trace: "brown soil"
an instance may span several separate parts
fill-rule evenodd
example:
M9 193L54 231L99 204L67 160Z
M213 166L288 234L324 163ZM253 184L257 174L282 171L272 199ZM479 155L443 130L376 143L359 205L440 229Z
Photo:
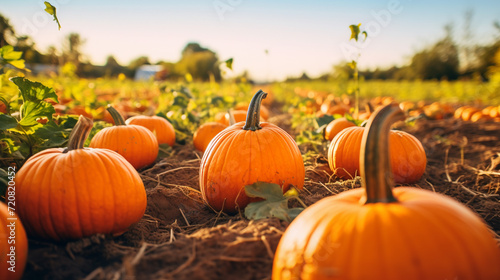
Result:
M198 175L201 153L195 151L191 144L174 146L172 155L156 163L153 167L141 172L147 191L148 205L145 216L126 233L118 237L96 236L66 243L56 243L30 239L29 259L23 279L215 279L270 279L273 255L287 223L276 219L249 221L240 215L230 216L216 212L202 202L198 184ZM500 123L469 123L453 119L440 120L419 120L415 126L406 129L422 141L428 157L428 166L422 179L414 186L446 194L465 204L482 217L498 236L500 232L500 145ZM306 163L306 183L301 195L304 202L309 205L324 197L360 186L359 180L338 181L328 167L325 142L322 153ZM273 120L290 131L289 116L275 116ZM300 147L305 152L307 147Z

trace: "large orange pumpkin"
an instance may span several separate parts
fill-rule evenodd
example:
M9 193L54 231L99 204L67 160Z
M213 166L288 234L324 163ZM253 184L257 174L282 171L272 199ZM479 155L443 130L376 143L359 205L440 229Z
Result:
M271 123L259 123L260 115L260 102L267 94L260 89L253 97L249 107L246 122L239 122L227 128L218 134L210 143L202 157L200 171L200 188L203 198L213 209L233 213L243 208L252 201L244 192L244 186L260 181L279 184L285 192L292 184L299 189L303 188L305 173L303 161L297 145L291 136L282 129Z
M294 279L311 280L337 279L364 280L380 279L389 280L452 279L500 279L500 251L492 234L480 217L465 206L451 198L430 191L409 187L401 187L392 189L393 183L390 176L389 141L388 137L390 124L397 119L404 118L403 112L395 105L389 105L378 112L376 117L371 119L363 136L361 158L362 188L347 191L338 195L325 198L305 209L287 228L279 243L274 259L272 280Z
M6 204L0 202L0 279L10 279L14 280L21 279L26 264L28 252L28 242L25 230L21 221L12 209L11 211ZM7 190L8 193L11 190Z
M396 183L410 183L418 181L425 171L427 161L425 151L419 140L412 135L403 131L391 130L389 137L391 153L390 159L394 178ZM331 170L339 177L345 179L350 179L359 174L360 163L359 160L359 155L361 147L361 141L365 128L356 126L344 129L333 138L328 151L328 160Z
M16 175L16 201L18 208L18 213L29 234L43 238L56 240L75 239L99 233L108 234L119 234L127 230L130 225L140 220L146 209L146 195L143 183L137 171L120 154L108 149L101 149L83 148L83 144L92 128L92 121L80 115L79 121L73 130L68 145L67 149L57 148L47 149L30 157Z
M155 134L156 137L159 144L167 144L172 147L175 143L175 129L169 121L164 118L157 116L147 116L139 115L127 119L125 123L128 125L139 125L145 127Z
M193 136L193 143L195 148L200 151L204 152L208 146L210 142L217 134L229 126L216 122L207 122L200 126L195 132Z
M159 150L158 142L155 135L148 129L139 125L126 125L120 113L112 107L108 107L107 109L112 116L115 124L115 126L105 128L98 132L91 140L90 147L95 148L103 148L115 151L121 155L137 169L140 169L152 164L156 160Z

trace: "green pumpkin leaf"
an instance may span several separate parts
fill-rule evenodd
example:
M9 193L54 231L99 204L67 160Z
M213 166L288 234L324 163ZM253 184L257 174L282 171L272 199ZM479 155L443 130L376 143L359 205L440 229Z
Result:
M226 67L232 70L233 70L232 67L233 62L233 58L229 58L229 59L225 61L225 63Z
M19 69L24 70L28 70L26 69L25 68L25 62L22 58L21 60L22 54L22 52L18 51L14 51L14 47L10 45L6 45L1 48L0 49L0 65L4 65L9 64Z
M249 219L256 219L254 220L275 217L288 222L292 221L304 208L288 208L288 200L291 198L297 198L296 190L287 192L285 196L281 188L278 184L262 182L258 182L251 185L245 186L245 192L247 196L254 197L263 198L264 200L256 202L253 202L246 206L245 211L245 217Z
M55 112L55 110L51 104L47 102L42 102L44 101L39 102L27 101L22 105L21 112L22 118L19 123L21 126L28 127L34 126L38 124L37 119L45 117L50 121L52 118L52 116Z
M34 82L27 79L23 77L14 77L10 80L18 86L21 95L24 102L29 101L43 101L46 99L52 99L58 103L58 97L53 89L42 84L38 82Z
M44 3L46 7L45 11L49 14L53 16L53 20L57 22L59 30L61 29L61 26L56 14L56 7L55 7L48 2L46 0Z
M5 114L0 114L0 130L4 130L11 129L17 127L17 120L13 117L9 115Z
M350 25L349 27L351 31L350 41L351 39L355 39L355 41L358 41L358 39L360 31L360 27L361 23L357 24L359 25Z

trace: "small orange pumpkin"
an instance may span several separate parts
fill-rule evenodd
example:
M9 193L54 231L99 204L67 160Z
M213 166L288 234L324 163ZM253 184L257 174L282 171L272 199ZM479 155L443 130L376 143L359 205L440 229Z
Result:
M12 209L12 212L5 203L0 202L0 279L9 279L16 280L21 279L27 261L28 249L28 242L25 230L21 221ZM8 188L7 193L8 195L9 190Z
M91 140L90 147L95 148L103 148L113 150L121 155L137 169L140 169L151 164L156 160L159 150L158 142L155 135L148 129L142 126L136 125L126 125L121 115L113 107L109 106L107 109L112 116L115 124L115 126L105 128L98 132Z
M348 120L344 117L340 118L335 119L329 123L326 127L324 131L324 138L329 141L331 141L338 133L344 129L349 127L356 126L354 123Z
M43 238L57 240L76 239L99 233L106 234L120 234L127 230L130 225L140 220L146 210L146 194L142 180L133 166L117 153L108 149L99 149L83 148L84 143L92 127L92 121L81 115L72 132L66 149L58 148L47 149L30 157L16 175L16 200L18 213L29 234Z
M200 189L204 200L214 209L218 211L222 210L228 213L234 213L256 199L249 198L244 191L245 186L259 181L273 183L281 185L284 192L292 185L300 189L304 186L305 170L300 151L296 143L289 134L277 126L266 122L260 123L260 102L267 94L260 89L253 97L249 107L246 122L239 122L223 130L211 141L202 157L200 171Z
M404 114L394 103L377 112L375 118L371 118L362 139L361 166L362 188L346 191L338 195L325 198L307 208L294 219L281 238L275 254L272 273L272 280L301 279L305 280L348 279L372 280L376 279L393 280L448 279L472 279L477 280L500 279L500 251L492 234L482 219L464 205L449 197L429 191L410 187L399 187L394 189L390 174L390 155L389 132L390 126L395 120L404 119Z
M391 131L389 140L391 151L391 159L392 173L397 183L412 183L418 181L425 171L427 161L425 151L419 140L405 131ZM350 179L359 174L360 163L359 160L359 154L361 147L361 138L366 128L355 126L344 129L333 138L328 151L328 160L330 168L339 177L345 179Z
M208 146L210 142L217 134L229 126L216 122L209 122L200 126L195 132L193 136L193 143L195 148L200 151L204 152Z
M128 125L139 125L145 127L155 134L156 137L159 144L167 144L172 147L175 143L175 129L169 121L164 118L157 116L147 116L139 115L127 119L125 123Z

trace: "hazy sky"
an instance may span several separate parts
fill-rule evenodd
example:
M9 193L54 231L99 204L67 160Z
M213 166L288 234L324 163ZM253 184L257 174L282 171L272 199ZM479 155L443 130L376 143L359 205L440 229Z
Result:
M83 52L95 64L103 64L107 56L112 54L123 65L140 56L148 56L152 63L162 60L174 62L180 58L181 51L188 42L194 41L216 52L221 60L234 57L234 73L238 74L247 69L254 79L282 79L288 76L298 76L304 71L313 77L330 70L334 64L346 59L346 50L360 50L359 65L362 69L405 64L415 52L444 36L443 25L453 22L455 34L459 39L463 36L464 14L469 9L473 10L471 29L474 42L488 43L496 33L493 21L500 21L500 0L458 0L454 1L424 0L399 0L317 1L211 0L176 1L164 0L135 1L123 0L49 0L56 8L62 27L58 32L57 25L44 10L43 0L0 0L0 13L9 19L18 35L29 35L35 40L38 49L44 52L51 44L60 49L65 36L72 32L79 33L85 40ZM349 40L350 32L348 25L362 23L361 29L367 28L369 41L360 47Z

